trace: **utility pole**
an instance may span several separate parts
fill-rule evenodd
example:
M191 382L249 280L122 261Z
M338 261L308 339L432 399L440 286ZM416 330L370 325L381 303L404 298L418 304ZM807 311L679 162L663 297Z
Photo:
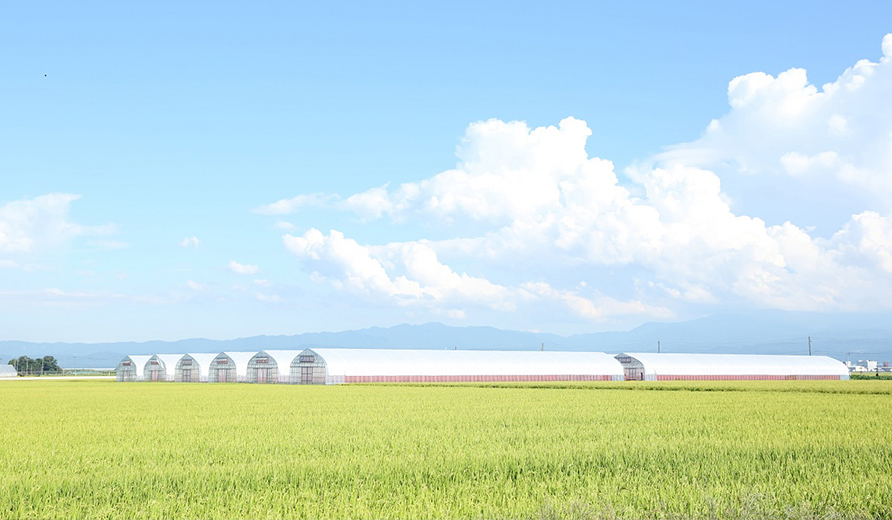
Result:
M810 335L808 338L809 356L813 355L812 354L812 350L811 341Z
M544 342L542 342L541 345L541 351L544 351Z
M661 344L659 340L658 341L658 353L662 352L661 351Z

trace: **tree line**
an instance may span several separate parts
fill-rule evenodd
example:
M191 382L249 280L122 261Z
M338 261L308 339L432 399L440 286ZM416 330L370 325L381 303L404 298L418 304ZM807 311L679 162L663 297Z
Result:
M57 360L52 356L45 356L41 358L33 359L27 356L21 356L10 360L9 359L8 364L14 366L19 374L31 374L35 375L40 374L61 373L62 369L58 364Z

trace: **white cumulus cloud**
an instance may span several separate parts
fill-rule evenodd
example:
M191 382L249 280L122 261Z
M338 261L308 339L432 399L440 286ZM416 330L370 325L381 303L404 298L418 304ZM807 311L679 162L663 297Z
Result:
M471 306L506 311L557 305L583 320L596 321L619 315L666 319L683 305L734 305L807 310L867 310L892 307L887 297L892 288L892 117L892 61L889 54L892 35L883 40L884 57L878 62L860 61L834 81L820 88L809 84L805 70L793 69L775 76L757 72L733 79L728 90L730 112L710 123L702 139L673 147L626 170L622 182L610 161L588 156L585 147L591 132L584 121L568 117L555 126L532 128L522 122L484 121L471 124L458 147L456 167L419 181L373 188L346 197L315 194L283 199L258 211L275 214L290 213L307 206L323 206L353 212L369 224L386 219L383 226L416 221L451 233L450 238L364 245L338 231L284 235L284 245L316 279L345 291L398 306L424 307L441 316L467 316ZM757 211L743 212L724 186L759 178L770 187L782 179L822 186L843 186L853 208L829 233L820 234L793 219L762 218ZM582 285L578 277L597 275Z
M244 275L252 275L258 273L260 270L259 266L256 265L244 264L239 263L233 260L231 260L227 266L229 270L237 274Z
M8 202L0 206L0 252L11 254L23 254L46 248L57 247L76 237L94 235L103 235L112 233L116 230L113 225L95 226L85 226L72 222L69 218L70 204L80 198L77 194L52 193L33 198Z

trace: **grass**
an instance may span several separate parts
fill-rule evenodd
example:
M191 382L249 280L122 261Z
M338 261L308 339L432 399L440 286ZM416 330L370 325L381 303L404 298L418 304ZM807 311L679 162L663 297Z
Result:
M892 372L867 372L859 373L855 372L850 374L851 379L856 380L877 380L875 379L890 381L888 380L892 380Z
M117 383L94 381L0 383L1 436L5 453L0 459L0 518L393 518L729 518L892 518L892 387L882 381L802 382L713 382L524 384L286 386L282 385Z

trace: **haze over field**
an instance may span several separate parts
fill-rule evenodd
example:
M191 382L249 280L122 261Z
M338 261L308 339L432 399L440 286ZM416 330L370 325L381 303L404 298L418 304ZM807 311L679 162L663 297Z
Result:
M661 323L691 349L787 352L825 330L826 353L890 351L892 298L892 4L872 2L829 6L756 2L729 13L726 6L653 4L606 8L586 4L512 9L458 3L427 10L410 4L367 7L266 5L244 13L232 6L125 5L16 5L0 15L0 45L17 51L1 58L0 93L0 341L105 343L200 338L219 340L437 323L455 327L482 326L524 332L491 336L489 347L534 347L550 334L569 348L616 350L673 336L668 332L642 334ZM66 355L120 354L116 345L65 348ZM35 346L2 344L3 357ZM336 342L365 347L368 333ZM579 338L573 335L632 330L626 334ZM711 315L719 326L685 325Z
M493 349L621 352L653 352L660 341L662 352L740 353L808 355L808 339L812 338L812 350L815 355L827 355L842 360L877 359L892 360L892 322L887 315L853 315L831 316L771 311L763 313L725 315L678 323L648 323L627 332L604 332L562 336L554 334L504 330L487 327L452 327L437 323L346 331L274 336L259 336L226 340L190 339L176 341L122 342L89 344L67 343L35 343L0 341L0 361L26 354L30 357L55 356L64 367L111 368L126 355L137 354L238 351L257 351L265 349L299 349L317 347L410 349Z

